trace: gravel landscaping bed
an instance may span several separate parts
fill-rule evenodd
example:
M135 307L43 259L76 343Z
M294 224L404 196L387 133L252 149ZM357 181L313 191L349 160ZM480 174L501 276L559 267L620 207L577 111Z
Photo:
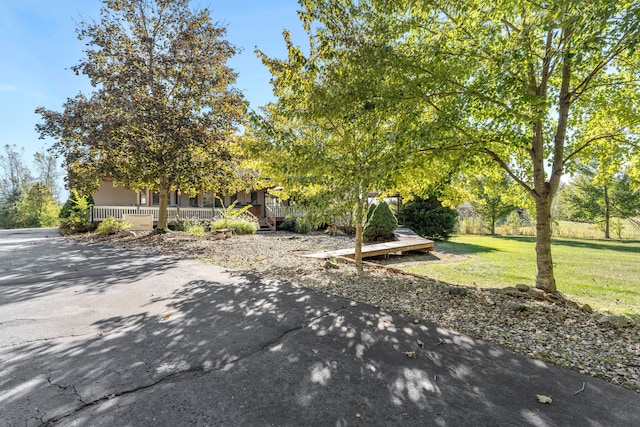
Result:
M640 392L640 326L632 323L622 327L600 322L604 313L590 313L588 307L581 307L574 302L542 295L525 287L501 289L501 285L496 282L496 289L452 286L443 282L402 273L378 264L367 263L364 275L357 275L352 263L344 261L329 265L324 261L301 256L313 252L354 247L353 239L349 237L334 237L321 234L299 235L281 232L233 237L218 241L211 235L195 237L179 231L165 234L105 236L91 235L73 236L75 240L104 243L123 248L203 261L232 269L255 273L364 303L409 316L419 321L424 319L473 337L488 341L540 360L573 369ZM411 255L411 261L435 262L455 262L460 256L438 252L436 243L436 257L427 255Z

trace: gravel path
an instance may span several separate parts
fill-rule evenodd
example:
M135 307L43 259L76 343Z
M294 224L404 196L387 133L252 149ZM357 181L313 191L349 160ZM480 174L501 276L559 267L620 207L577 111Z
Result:
M414 317L417 321L425 319L447 328L506 347L528 356L595 376L640 393L640 329L638 325L619 327L597 323L602 314L584 312L573 302L560 300L555 303L539 299L523 288L487 289L471 287L455 287L432 279L405 274L368 262L364 275L358 276L350 262L338 262L337 267L325 265L325 261L307 258L302 255L323 250L331 250L353 247L353 239L348 237L333 237L322 234L297 235L281 232L234 237L224 240L216 240L210 235L195 237L179 231L162 235L99 236L95 235L75 236L76 240L105 243L128 249L201 260L232 269L255 273L375 306ZM456 261L459 256L437 252L439 262ZM422 255L426 263L435 257Z

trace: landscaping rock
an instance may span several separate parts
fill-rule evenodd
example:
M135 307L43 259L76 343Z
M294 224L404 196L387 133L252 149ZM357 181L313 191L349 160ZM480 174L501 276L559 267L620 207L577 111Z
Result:
M580 309L584 312L591 314L594 312L593 308L588 304L584 304Z
M563 304L565 300L560 296L556 294L552 293L549 293L545 295L545 300L546 300L555 304Z
M325 268L330 269L339 269L339 265L338 265L337 261L327 260L325 263Z
M607 315L599 318L597 321L600 324L606 324L611 325L617 327L625 327L629 325L629 320L625 316L621 315Z
M528 285L522 284L516 284L515 288L519 291L521 292L525 292L525 293L529 291L530 287Z
M535 298L540 300L544 300L546 295L546 293L544 290L536 288L529 288L527 292L527 294Z
M444 292L451 295L456 295L463 296L468 294L468 289L464 287L456 286L446 286Z
M565 299L564 304L568 307L574 309L579 309L579 304L574 301Z
M521 296L521 292L515 287L505 287L499 290L501 291L499 292L509 295Z
M559 311L553 314L558 320L562 321L566 320L568 314L563 311Z
M494 306L496 305L495 301L489 297L487 296L485 296L484 299L487 305Z
M508 302L506 305L506 307L510 310L517 312L522 312L526 310L526 305L516 302Z

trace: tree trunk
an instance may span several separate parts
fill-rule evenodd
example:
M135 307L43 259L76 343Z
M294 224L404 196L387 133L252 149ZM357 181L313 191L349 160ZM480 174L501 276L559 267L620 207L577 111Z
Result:
M358 275L363 273L363 260L362 255L363 233L364 205L361 194L359 195L356 203L355 214L356 235L355 242L355 261Z
M604 188L605 210L605 237L606 239L610 239L610 200L609 195L608 188L605 184Z
M495 231L496 216L497 215L493 214L491 216L491 234L492 236L496 234Z
M159 185L159 208L158 217L157 232L166 232L168 224L169 185L168 177L161 177Z
M544 290L547 292L556 292L556 286L553 269L553 264L551 250L551 201L545 198L536 198L536 231L537 235L536 240L536 287Z

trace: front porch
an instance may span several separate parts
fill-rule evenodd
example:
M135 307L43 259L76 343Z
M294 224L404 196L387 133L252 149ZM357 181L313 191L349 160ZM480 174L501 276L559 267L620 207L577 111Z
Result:
M124 215L131 215L135 214L148 215L152 215L154 223L158 221L159 206L141 206L137 205L131 206L107 206L97 205L92 207L91 214L91 222L103 222L107 217L112 217L116 219L122 219ZM201 221L209 221L222 216L223 209L216 207L190 207L170 206L168 209L168 221L175 221L179 218ZM265 205L264 213L264 217L259 217L248 211L247 213L255 216L262 227L265 227L272 231L276 230L277 223L282 222L288 216L300 217L303 212L289 206L269 205Z

